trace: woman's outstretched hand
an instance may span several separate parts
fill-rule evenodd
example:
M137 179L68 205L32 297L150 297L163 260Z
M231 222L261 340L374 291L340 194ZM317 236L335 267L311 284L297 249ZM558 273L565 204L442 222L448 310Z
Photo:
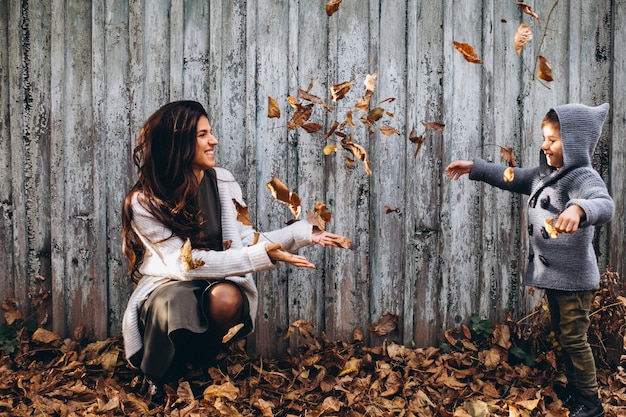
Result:
M344 236L338 235L322 230L317 227L313 227L312 238L313 243L317 244L321 246L329 246L347 248L351 246L351 240Z
M447 166L445 171L449 178L454 180L458 180L462 175L470 173L474 165L474 161L462 160L458 160L451 163Z
M311 268L315 268L315 265L309 262L304 256L293 254L287 251L282 250L282 245L279 243L267 243L265 247L268 255L272 261L279 261L286 262L297 267Z

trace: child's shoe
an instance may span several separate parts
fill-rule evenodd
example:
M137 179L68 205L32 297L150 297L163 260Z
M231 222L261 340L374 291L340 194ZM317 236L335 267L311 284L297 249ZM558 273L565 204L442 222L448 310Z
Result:
M567 406L570 411L570 417L602 417L605 415L603 407L599 399L597 394L592 396L579 395Z

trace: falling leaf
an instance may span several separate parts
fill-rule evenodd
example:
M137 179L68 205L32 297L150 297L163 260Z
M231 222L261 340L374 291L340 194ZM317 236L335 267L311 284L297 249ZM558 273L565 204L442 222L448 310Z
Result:
M330 89L331 91L331 97L332 101L336 102L336 101L345 97L345 96L350 90L352 86L352 81L348 81L341 83L332 85Z
M417 147L414 153L413 158L415 159L425 141L425 137L422 135L418 136L414 134L414 129L412 129L408 137L411 142L417 144Z
M191 242L188 237L181 248L180 253L180 257L183 264L185 270L192 270L202 266L205 264L203 260L199 259L193 259L192 254L192 249Z
M305 131L306 131L309 133L314 133L318 132L322 128L321 124L313 123L306 123L301 126Z
M393 212L400 213L400 210L397 208L393 206L385 205L384 207L386 211L385 214L388 214Z
M223 250L229 250L232 245L232 240L227 240L222 243Z
M355 160L349 157L344 157L345 161L348 168L352 168L354 166Z
M371 125L382 118L385 112L385 109L381 107L376 107L369 112L366 117L365 117L368 123L365 123Z
M428 129L436 130L437 131L441 131L444 129L445 125L438 122L428 122L422 121L421 123Z
M366 91L373 92L375 91L375 83L377 76L377 72L374 72L376 73L366 75L364 82L365 88L366 86Z
M365 171L367 175L371 175L371 171L369 167L370 163L367 156L367 153L364 148L360 145L353 142L350 135L350 138L345 138L341 140L341 144L343 148L350 152L355 158L363 162Z
M550 238L555 239L558 237L558 232L554 225L554 218L550 217L544 219L544 226Z
M310 223L314 226L321 230L325 230L325 226L326 222L318 215L306 209L305 213L309 222Z
M328 2L327 2L325 6L326 12L329 17L339 10L340 2L341 4L342 0L333 0Z
M512 182L514 179L514 170L512 167L508 167L504 170L503 175L503 180L508 183L508 182Z
M353 121L353 113L352 111L348 111L346 114L346 121L350 127L355 128L353 127L357 127L356 126Z
M507 162L509 167L515 167L517 166L516 159L514 155L513 150L511 147L501 147L500 149L500 153L503 159Z
M533 10L529 5L523 2L517 2L516 4L522 11L523 12L531 16L537 20L540 21L539 17Z
M326 204L318 200L315 204L314 208L315 214L316 214L322 218L326 223L328 223L332 221L332 215Z
M522 23L518 28L517 32L514 36L514 45L516 54L520 54L525 44L531 41L533 37L532 31L529 25Z
M276 100L268 95L268 118L280 118L280 109L278 104Z
M371 98L373 94L373 92L369 90L367 90L364 97L360 98L357 102L354 107L359 110L364 111L368 111Z
M389 136L396 134L400 135L400 132L396 129L390 126L386 125L380 127L380 130L384 135Z
M269 189L273 197L282 203L288 206L293 215L295 219L299 218L301 207L300 199L298 195L287 188L285 184L280 181L277 177L273 177L271 181L266 184L267 188Z
M541 56L539 56L539 60L538 77L543 80L547 82L549 82L553 81L553 79L552 70L545 57Z
M237 200L233 198L232 201L234 204L236 209L237 217L237 221L238 221L247 226L253 226L249 216L249 211L247 206L244 206L240 204Z
M16 320L22 319L22 313L18 309L18 298L6 298L2 303L2 309L4 312L4 317L6 322L9 326L13 324Z
M339 122L335 121L334 121L329 130L324 136L324 138L327 138L331 136L335 131L339 125Z
M298 103L297 108L292 117L290 121L288 122L287 127L292 130L302 126L302 125L306 123L310 117L312 113L313 109L313 104L302 105Z
M240 323L236 325L231 327L228 331L223 337L222 339L222 343L224 344L231 340L244 326L244 323Z
M379 336L385 335L396 329L399 316L389 312L385 312L378 321L370 325L368 330L373 333Z
M338 151L338 146L334 144L329 144L324 147L323 152L325 155L329 155Z
M453 44L455 48L462 54L466 61L471 63L482 64L483 62L477 55L472 46L468 44L454 41Z

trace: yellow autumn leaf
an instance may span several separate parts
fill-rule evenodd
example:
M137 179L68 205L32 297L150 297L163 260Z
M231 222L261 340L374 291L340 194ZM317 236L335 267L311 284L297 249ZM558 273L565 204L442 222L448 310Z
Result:
M280 108L276 100L268 95L268 118L280 118Z

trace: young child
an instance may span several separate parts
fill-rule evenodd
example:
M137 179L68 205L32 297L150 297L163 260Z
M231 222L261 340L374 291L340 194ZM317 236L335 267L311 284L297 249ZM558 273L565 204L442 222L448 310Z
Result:
M542 123L543 142L537 168L513 168L513 178L504 178L507 167L476 158L472 161L457 160L447 166L446 172L449 177L456 180L464 174L469 174L470 179L484 182L508 191L529 195L528 214L529 255L524 285L545 289L553 327L563 350L565 373L568 383L562 398L572 417L604 417L603 406L599 400L595 362L587 337L590 307L599 282L600 275L593 246L594 227L610 221L614 211L614 204L600 175L592 168L591 160L610 106L606 103L593 108L580 104L569 104L556 107L547 113Z

